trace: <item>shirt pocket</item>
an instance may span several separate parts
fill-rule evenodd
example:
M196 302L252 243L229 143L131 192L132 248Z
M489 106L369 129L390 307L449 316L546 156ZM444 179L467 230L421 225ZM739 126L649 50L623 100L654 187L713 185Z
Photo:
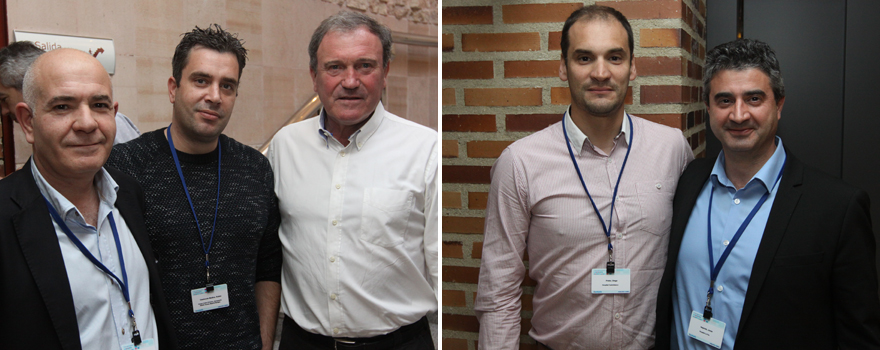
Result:
M640 223L639 228L644 231L660 236L668 234L670 229L672 214L672 203L675 187L675 181L646 181L636 183L637 194L641 216L639 219Z
M366 241L379 246L388 247L394 246L402 243L406 234L410 212L413 202L413 196L412 192L379 188L367 188L364 192L363 206L361 222L361 240Z

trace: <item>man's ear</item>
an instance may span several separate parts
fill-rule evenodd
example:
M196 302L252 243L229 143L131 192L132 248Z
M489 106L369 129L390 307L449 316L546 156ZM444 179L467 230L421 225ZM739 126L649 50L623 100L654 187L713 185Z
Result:
M567 81L567 68L565 59L561 58L560 60L559 71L558 73L561 80L563 81Z
M169 95L169 99L172 104L175 102L176 92L178 85L174 77L172 76L173 77L169 77L167 84L168 85Z
M24 132L27 142L33 144L34 142L34 124L33 126L34 117L33 113L25 102L19 102L15 107L15 112L16 118L21 126L23 132Z

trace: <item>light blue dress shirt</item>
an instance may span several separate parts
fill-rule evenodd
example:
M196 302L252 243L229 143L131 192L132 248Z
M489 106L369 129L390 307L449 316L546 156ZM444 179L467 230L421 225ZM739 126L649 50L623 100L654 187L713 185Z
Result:
M675 272L676 276L673 288L673 302L674 322L672 326L672 349L716 349L709 345L689 337L687 333L692 311L703 312L710 283L710 268L707 241L707 225L710 194L714 187L714 196L712 204L712 241L713 255L716 263L742 223L765 193L770 192L768 199L757 212L739 239L720 271L716 281L714 295L712 299L713 318L726 323L721 349L733 349L753 265L778 188L776 181L786 157L781 139L776 137L777 148L772 156L744 187L738 191L726 175L724 168L725 160L723 152L717 159L709 179L703 187L693 209L684 233Z

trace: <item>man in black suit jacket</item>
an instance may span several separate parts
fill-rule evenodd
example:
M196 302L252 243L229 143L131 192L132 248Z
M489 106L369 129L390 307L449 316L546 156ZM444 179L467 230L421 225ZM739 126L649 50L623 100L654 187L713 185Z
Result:
M875 259L875 245L869 214L869 200L866 193L805 165L783 147L776 131L784 100L784 86L775 53L767 44L753 40L741 39L715 47L707 55L703 97L708 105L710 127L722 144L723 152L718 159L700 159L691 163L680 179L673 203L673 217L667 262L658 294L656 340L656 349L712 349L711 343L723 349L850 349L880 349L880 306ZM727 248L731 252L726 262L720 262ZM717 270L713 275L709 260ZM753 213L753 219L743 213Z
M101 170L111 150L115 132L114 116L118 106L113 101L109 76L98 61L86 53L68 49L60 49L42 55L30 68L25 78L24 92L25 102L16 105L16 113L28 141L33 144L34 156L23 168L0 182L0 349L118 349L134 343L159 345L163 349L175 349L176 345L142 215L144 195L135 180L113 169ZM119 283L84 259L87 254L72 243L80 240L84 242L83 248L124 281ZM130 286L130 304L120 297L123 284ZM99 245L101 233L107 243L108 234L112 235L106 247ZM141 340L134 340L135 331L139 331ZM49 213L53 210L58 213L55 220ZM100 283L83 285L84 281L96 281ZM94 328L95 324L117 326ZM124 279L120 270L129 272ZM105 300L91 303L82 300ZM132 308L136 317L128 316Z

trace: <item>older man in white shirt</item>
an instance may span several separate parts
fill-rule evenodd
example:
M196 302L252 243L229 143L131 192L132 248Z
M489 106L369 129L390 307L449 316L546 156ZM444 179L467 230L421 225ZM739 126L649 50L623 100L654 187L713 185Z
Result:
M280 233L284 251L282 309L285 316L280 349L434 349L425 315L437 310L438 209L436 172L438 151L436 132L387 112L380 101L391 58L390 31L367 16L350 12L342 12L325 20L316 31L309 47L311 72L315 88L324 106L320 116L285 128L277 134L269 148L268 156L275 175L275 186L282 218Z

